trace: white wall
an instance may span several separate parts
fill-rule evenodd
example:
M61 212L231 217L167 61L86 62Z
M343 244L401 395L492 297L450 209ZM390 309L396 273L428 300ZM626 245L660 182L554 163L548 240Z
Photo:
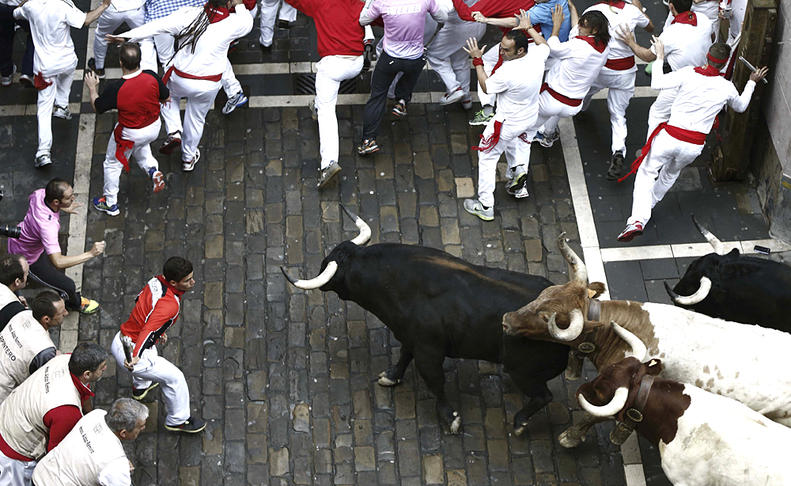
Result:
M774 61L770 68L775 71L770 77L770 93L766 100L764 107L768 127L784 173L791 174L791 0L779 0L778 5L777 32L777 44Z

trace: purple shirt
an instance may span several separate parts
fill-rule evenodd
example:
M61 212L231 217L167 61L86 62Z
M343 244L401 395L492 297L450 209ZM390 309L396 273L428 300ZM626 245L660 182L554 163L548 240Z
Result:
M438 22L444 23L447 19L447 13L440 9L435 0L370 0L360 14L360 25L367 25L381 16L384 24L383 50L392 57L403 59L416 59L422 56L424 50L423 46L425 19L427 11Z
M44 202L45 188L34 191L29 197L29 210L20 224L21 230L21 237L17 239L8 238L8 252L12 254L19 254L25 257L31 266L45 250L47 254L60 253L61 249L58 239L58 234L60 227L60 214L49 208Z

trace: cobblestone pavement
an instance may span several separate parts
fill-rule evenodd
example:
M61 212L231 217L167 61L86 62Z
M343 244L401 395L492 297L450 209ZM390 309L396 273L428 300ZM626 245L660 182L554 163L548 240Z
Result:
M357 231L339 209L340 202L362 216L373 229L372 242L398 242L439 248L475 263L545 276L556 282L566 281L566 265L555 248L555 237L564 230L578 250L580 238L562 147L535 148L530 167L529 198L516 201L498 185L495 222L484 223L462 210L461 199L473 196L477 169L472 150L481 130L469 127L462 108L412 103L405 121L385 120L379 140L384 150L369 159L351 155L360 130L362 105L338 106L343 172L321 194L315 190L318 162L317 127L306 107L244 108L225 118L215 109L209 114L201 148L203 156L194 173L182 174L177 155L158 157L169 186L154 196L147 178L136 168L122 178L119 217L111 218L90 209L87 215L87 244L105 238L107 254L84 265L83 293L102 302L101 312L79 319L79 340L94 340L107 347L130 311L137 293L169 255L183 255L195 264L196 289L185 295L182 314L161 353L180 366L188 379L193 409L209 422L203 435L187 436L165 432L158 391L152 394L150 426L129 448L136 485L446 484L453 485L626 485L621 451L607 441L609 426L600 426L578 450L564 450L555 439L579 411L573 396L578 384L558 377L549 384L556 400L533 417L524 437L513 436L511 422L523 399L513 383L492 363L449 359L445 361L446 391L463 416L463 433L451 436L439 423L432 396L411 365L401 386L383 389L374 379L398 357L399 344L377 318L334 294L297 290L287 284L279 267L294 275L315 275L325 254ZM62 159L48 172L35 172L31 166L35 135L35 114L0 117L0 182L10 194L2 204L2 223L22 219L28 193L55 175L74 179L76 139L91 108L82 102L82 115L71 122L54 121L55 146ZM689 205L705 199L704 215L718 216L717 225L732 239L765 237L766 226L754 204L754 191L745 185L713 185L706 180L704 160L674 197ZM602 185L601 153L607 153L607 136L590 136L607 123L606 106L599 100L575 125L596 227L603 228L602 246L611 246L610 226L621 220L631 190ZM666 301L661 282L676 280L690 259L604 261L612 297ZM242 64L315 60L310 23L302 19L288 34L280 30L272 52L261 55L252 33L231 58ZM103 157L115 114L95 116L89 196L101 193ZM294 76L239 76L251 95L296 94ZM129 374L112 364L96 388L98 407L130 393ZM667 484L650 447L643 443L646 477L650 485ZM15 87L0 93L0 106L35 103L35 94ZM683 228L666 235L651 235L651 244L703 241ZM721 216L713 199L717 191L738 209ZM425 72L420 90L438 90L433 74ZM85 32L75 33L81 67L84 63ZM71 101L80 102L81 82L74 82ZM642 128L645 120L636 114L630 122ZM584 378L593 378L594 370L588 366Z

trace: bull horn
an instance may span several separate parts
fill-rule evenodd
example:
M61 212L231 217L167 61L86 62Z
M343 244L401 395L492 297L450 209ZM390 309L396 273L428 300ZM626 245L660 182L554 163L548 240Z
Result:
M699 303L707 297L712 287L712 282L707 276L701 276L700 285L697 291L691 295L687 296L681 296L672 292L670 297L673 297L674 302L680 305L689 306ZM670 293L669 287L666 283L667 289Z
M583 330L584 320L582 313L579 309L575 309L570 312L571 321L567 329L560 329L556 323L556 317L557 313L552 314L548 322L548 329L551 336L556 339L563 341L572 341L579 337Z
M611 320L610 324L616 334L629 344L631 351L626 353L626 357L634 357L643 362L647 354L647 348L643 342L634 334L619 325Z
M341 203L341 207L346 214L352 219L360 231L358 236L351 240L351 242L358 246L366 244L370 239L371 235L371 231L370 226L366 224L364 220L352 212L343 205Z
M608 404L600 406L596 406L589 403L581 392L577 398L582 409L594 416L601 417L610 417L616 415L626 404L628 398L629 390L627 387L618 387L615 392L613 398Z
M324 285L331 280L338 268L338 264L334 260L329 262L324 270L315 278L308 280L294 280L287 274L284 267L280 267L282 272L291 284L303 290L309 290L318 288Z
M724 255L724 246L722 242L712 233L698 222L694 214L691 217L694 224L698 230L706 239L710 244L718 255Z
M558 236L557 242L560 252L567 262L569 267L569 277L570 281L580 282L587 285L588 281L587 270L584 263L569 246L565 237L566 233L564 232Z

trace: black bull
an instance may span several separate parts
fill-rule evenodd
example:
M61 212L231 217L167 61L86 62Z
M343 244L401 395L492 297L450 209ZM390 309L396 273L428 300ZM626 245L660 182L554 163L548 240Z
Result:
M390 329L402 345L398 362L380 375L379 384L387 386L398 384L407 366L414 358L418 372L437 399L437 411L453 433L457 432L461 423L459 414L447 403L444 391L443 361L445 357L475 359L501 363L516 385L529 399L523 408L515 414L514 425L517 435L523 432L530 417L552 400L552 395L545 382L561 373L566 367L569 348L564 345L508 336L502 332L502 317L507 312L515 310L535 299L541 291L553 283L544 278L511 271L474 265L437 249L399 244L377 244L365 248L348 241L339 244L322 262L322 272L334 260L339 268L327 282L319 287L321 291L335 291L342 300L351 300L375 315Z

